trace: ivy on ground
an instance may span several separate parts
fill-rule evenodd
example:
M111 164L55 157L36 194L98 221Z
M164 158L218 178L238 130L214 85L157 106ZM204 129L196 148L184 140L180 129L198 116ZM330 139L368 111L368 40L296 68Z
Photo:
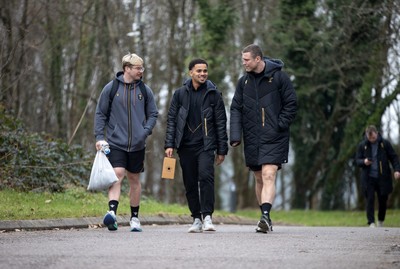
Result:
M22 123L7 113L4 108L0 106L0 189L9 188L25 191L39 191L62 192L70 185L81 186L87 185L94 155L78 145L68 146L68 144L58 139L55 139L46 134L30 133L25 130Z

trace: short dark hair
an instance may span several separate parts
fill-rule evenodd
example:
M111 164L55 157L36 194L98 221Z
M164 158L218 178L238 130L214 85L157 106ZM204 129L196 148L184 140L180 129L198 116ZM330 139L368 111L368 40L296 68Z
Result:
M189 70L190 70L197 64L206 64L207 68L208 67L208 63L203 59L199 58L195 58L197 59L194 59L190 62L188 66Z
M253 58L257 58L255 57L260 56L261 60L263 57L263 53L261 49L258 45L252 44L251 44L247 46L242 50L242 54L243 53L251 52L250 53Z
M376 126L372 125L369 125L366 129L365 131L367 135L371 135L373 133L378 133L378 128L377 130Z

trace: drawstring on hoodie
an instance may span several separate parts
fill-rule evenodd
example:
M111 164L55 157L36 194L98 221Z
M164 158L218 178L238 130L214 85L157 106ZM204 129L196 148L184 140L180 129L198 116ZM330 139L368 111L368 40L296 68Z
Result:
M134 106L136 106L136 83L133 83L134 87Z
M124 83L124 96L123 100L126 100L127 96L127 90L129 91L131 87L131 84L128 85L128 90L127 87L126 89L127 85L128 84ZM136 106L136 83L133 83L134 91L134 106ZM126 109L127 107L127 102L124 102L124 105Z

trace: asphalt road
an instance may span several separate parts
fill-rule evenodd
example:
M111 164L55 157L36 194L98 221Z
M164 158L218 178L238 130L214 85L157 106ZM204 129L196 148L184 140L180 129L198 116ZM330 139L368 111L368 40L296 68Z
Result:
M255 233L254 225L216 225L217 231L198 234L186 233L190 225L144 225L142 234L130 232L128 226L121 226L117 232L110 232L105 228L93 228L6 232L0 234L0 264L1 268L135 268L266 268L270 269L279 268L322 268L326 269L335 268L363 268L400 268L400 228L334 227L309 227L275 226L273 232L266 234Z

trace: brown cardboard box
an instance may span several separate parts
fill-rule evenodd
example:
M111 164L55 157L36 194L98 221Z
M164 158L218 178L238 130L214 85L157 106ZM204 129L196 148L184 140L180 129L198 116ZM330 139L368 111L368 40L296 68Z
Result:
M162 178L167 179L174 179L175 172L176 160L175 158L164 157L162 172Z

